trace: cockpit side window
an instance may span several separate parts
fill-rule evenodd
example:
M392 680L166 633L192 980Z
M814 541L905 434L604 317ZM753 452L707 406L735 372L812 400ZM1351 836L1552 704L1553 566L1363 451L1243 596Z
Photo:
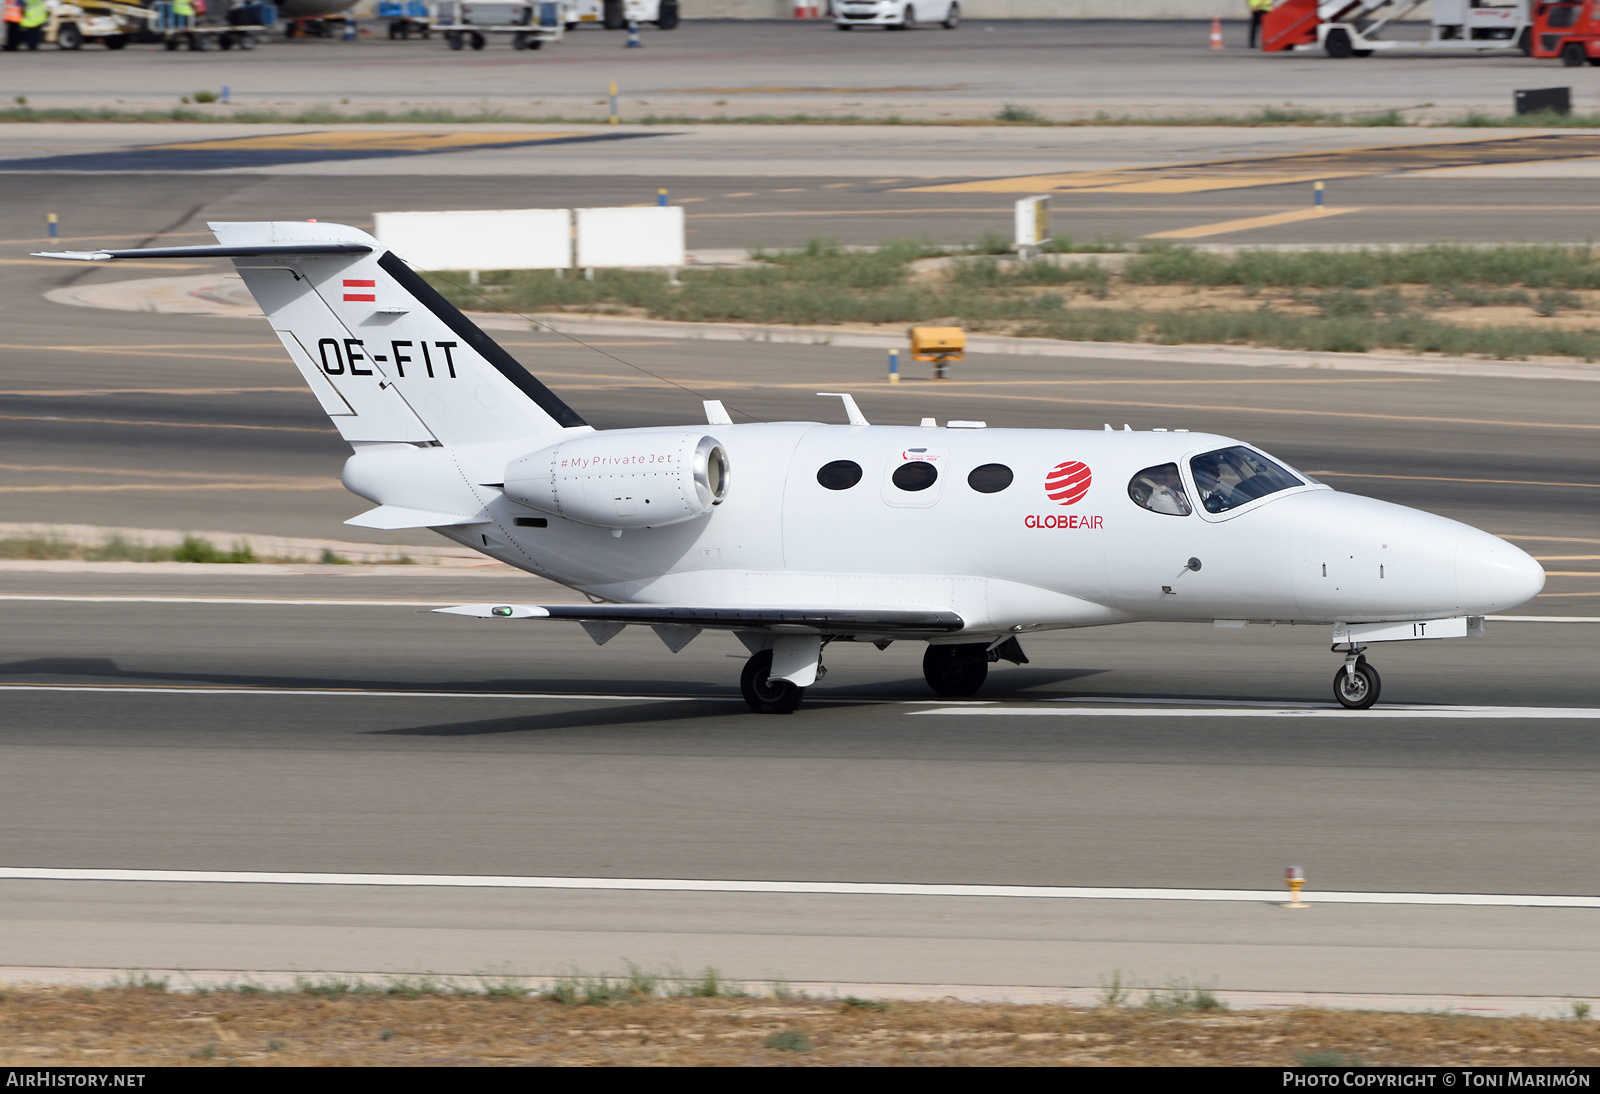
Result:
M1136 504L1155 513L1187 517L1192 511L1192 507L1185 493L1176 463L1170 463L1140 470L1128 483L1128 494Z
M1275 492L1305 485L1297 476L1259 453L1241 445L1192 457L1190 464L1201 505L1210 513L1221 513Z

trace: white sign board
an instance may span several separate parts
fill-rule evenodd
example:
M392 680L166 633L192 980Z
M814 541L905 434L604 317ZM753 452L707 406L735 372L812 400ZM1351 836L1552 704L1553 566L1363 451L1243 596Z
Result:
M1015 204L1015 247L1019 250L1040 246L1050 239L1049 214L1049 196L1036 196L1017 200Z
M564 269L572 266L571 211L564 209L503 210L375 213L375 237L408 263L425 270L487 270Z
M660 268L677 268L685 265L685 229L684 210L679 205L634 207L576 209L576 267L583 268L651 267Z

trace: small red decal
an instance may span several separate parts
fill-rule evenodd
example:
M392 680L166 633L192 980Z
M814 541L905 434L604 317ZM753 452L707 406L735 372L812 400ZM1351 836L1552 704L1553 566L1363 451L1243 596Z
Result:
M1090 467L1081 461L1068 461L1058 465L1048 473L1045 482L1045 490L1048 497L1064 506L1070 506L1081 500L1089 490L1092 478Z

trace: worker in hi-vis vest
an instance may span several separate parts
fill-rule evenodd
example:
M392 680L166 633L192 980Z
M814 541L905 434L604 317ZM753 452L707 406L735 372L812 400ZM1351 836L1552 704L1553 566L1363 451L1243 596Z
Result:
M22 8L20 0L4 0L3 9L3 19L5 26L4 43L0 47L7 51L15 51L19 48L21 41L21 30Z
M1272 8L1274 0L1247 0L1251 15L1251 20L1249 36L1249 48L1253 49L1257 47L1259 34L1265 14Z
M22 15L18 24L23 42L28 50L37 50L43 38L44 26L48 20L48 12L46 0L24 0Z
M173 0L172 11L176 25L181 28L192 26L194 22L195 10L192 0Z

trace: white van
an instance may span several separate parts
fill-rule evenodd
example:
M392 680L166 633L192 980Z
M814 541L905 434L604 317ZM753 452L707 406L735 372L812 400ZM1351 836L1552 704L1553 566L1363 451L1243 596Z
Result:
M599 25L607 29L625 29L630 22L637 24L650 23L663 30L673 30L679 23L679 0L567 0L567 30L572 30L581 25Z
M959 0L832 0L833 21L838 30L847 31L859 25L880 26L893 30L908 30L920 23L938 22L946 29L953 29L959 24L960 8Z

